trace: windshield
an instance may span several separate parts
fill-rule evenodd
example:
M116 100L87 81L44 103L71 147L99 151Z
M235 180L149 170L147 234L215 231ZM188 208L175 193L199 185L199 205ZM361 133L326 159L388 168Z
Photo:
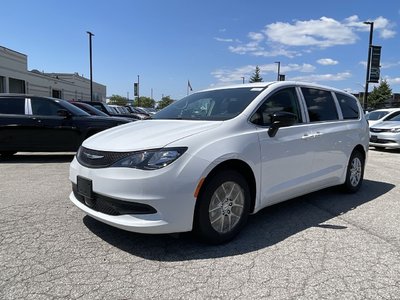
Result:
M390 112L388 111L374 111L369 113L365 116L367 120L378 120L382 118Z
M393 114L389 117L386 119L384 120L387 121L395 121L399 122L400 120L400 111L398 112L397 112Z
M57 102L72 113L73 115L78 116L90 116L90 114L81 109L77 107L65 100L63 100L57 99Z
M197 120L227 120L235 117L240 114L263 89L264 88L232 88L230 89L222 89L195 93L171 104L154 115L152 119L174 119Z

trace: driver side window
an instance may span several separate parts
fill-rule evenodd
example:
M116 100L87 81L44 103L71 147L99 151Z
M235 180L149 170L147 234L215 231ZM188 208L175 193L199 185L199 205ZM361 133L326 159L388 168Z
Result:
M301 123L301 115L298 103L298 99L295 88L287 88L279 91L268 97L255 113L253 115L250 120L254 124L262 126L267 126L271 125L271 118L274 113L279 112L286 112L295 114L297 117L297 123Z

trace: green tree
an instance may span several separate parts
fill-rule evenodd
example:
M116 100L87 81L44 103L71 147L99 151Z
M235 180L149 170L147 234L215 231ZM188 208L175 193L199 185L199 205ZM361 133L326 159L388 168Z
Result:
M164 96L158 103L157 109L162 109L166 107L175 101L176 100L171 99L170 96Z
M384 106L384 101L390 99L392 95L392 91L389 85L386 80L382 80L379 85L378 87L374 87L372 92L368 95L368 107L376 109L376 108L380 108Z
M255 71L253 74L250 78L249 82L251 83L258 82L262 82L263 80L263 79L260 75L260 69L257 65Z
M128 99L125 97L119 95L115 95L113 94L110 98L108 104L117 105L125 106L128 102Z
M145 107L154 108L155 106L155 100L149 97L141 96L138 102L138 98L135 99L133 103L134 106Z

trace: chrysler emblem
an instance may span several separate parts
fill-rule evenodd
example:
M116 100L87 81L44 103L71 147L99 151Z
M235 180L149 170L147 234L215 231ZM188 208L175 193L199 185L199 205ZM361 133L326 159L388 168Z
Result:
M88 158L91 159L100 159L105 157L102 155L96 155L84 152L83 154Z

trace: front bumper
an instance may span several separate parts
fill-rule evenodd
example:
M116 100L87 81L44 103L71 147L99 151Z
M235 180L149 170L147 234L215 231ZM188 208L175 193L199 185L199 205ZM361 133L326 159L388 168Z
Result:
M370 132L370 140L369 145L372 146L380 147L395 148L400 148L400 133L389 133L391 132L378 133Z
M148 171L126 168L110 168L94 169L81 166L75 158L70 165L70 179L74 188L77 183L77 175L91 180L94 197L126 204L132 203L133 207L143 206L151 210L128 213L112 213L108 210L103 210L92 206L92 203L86 203L76 190L71 193L69 198L75 205L87 214L100 221L115 227L134 232L155 234L164 233L184 232L192 230L195 203L194 192L199 179L186 168L182 168L179 164L173 164L160 170Z

